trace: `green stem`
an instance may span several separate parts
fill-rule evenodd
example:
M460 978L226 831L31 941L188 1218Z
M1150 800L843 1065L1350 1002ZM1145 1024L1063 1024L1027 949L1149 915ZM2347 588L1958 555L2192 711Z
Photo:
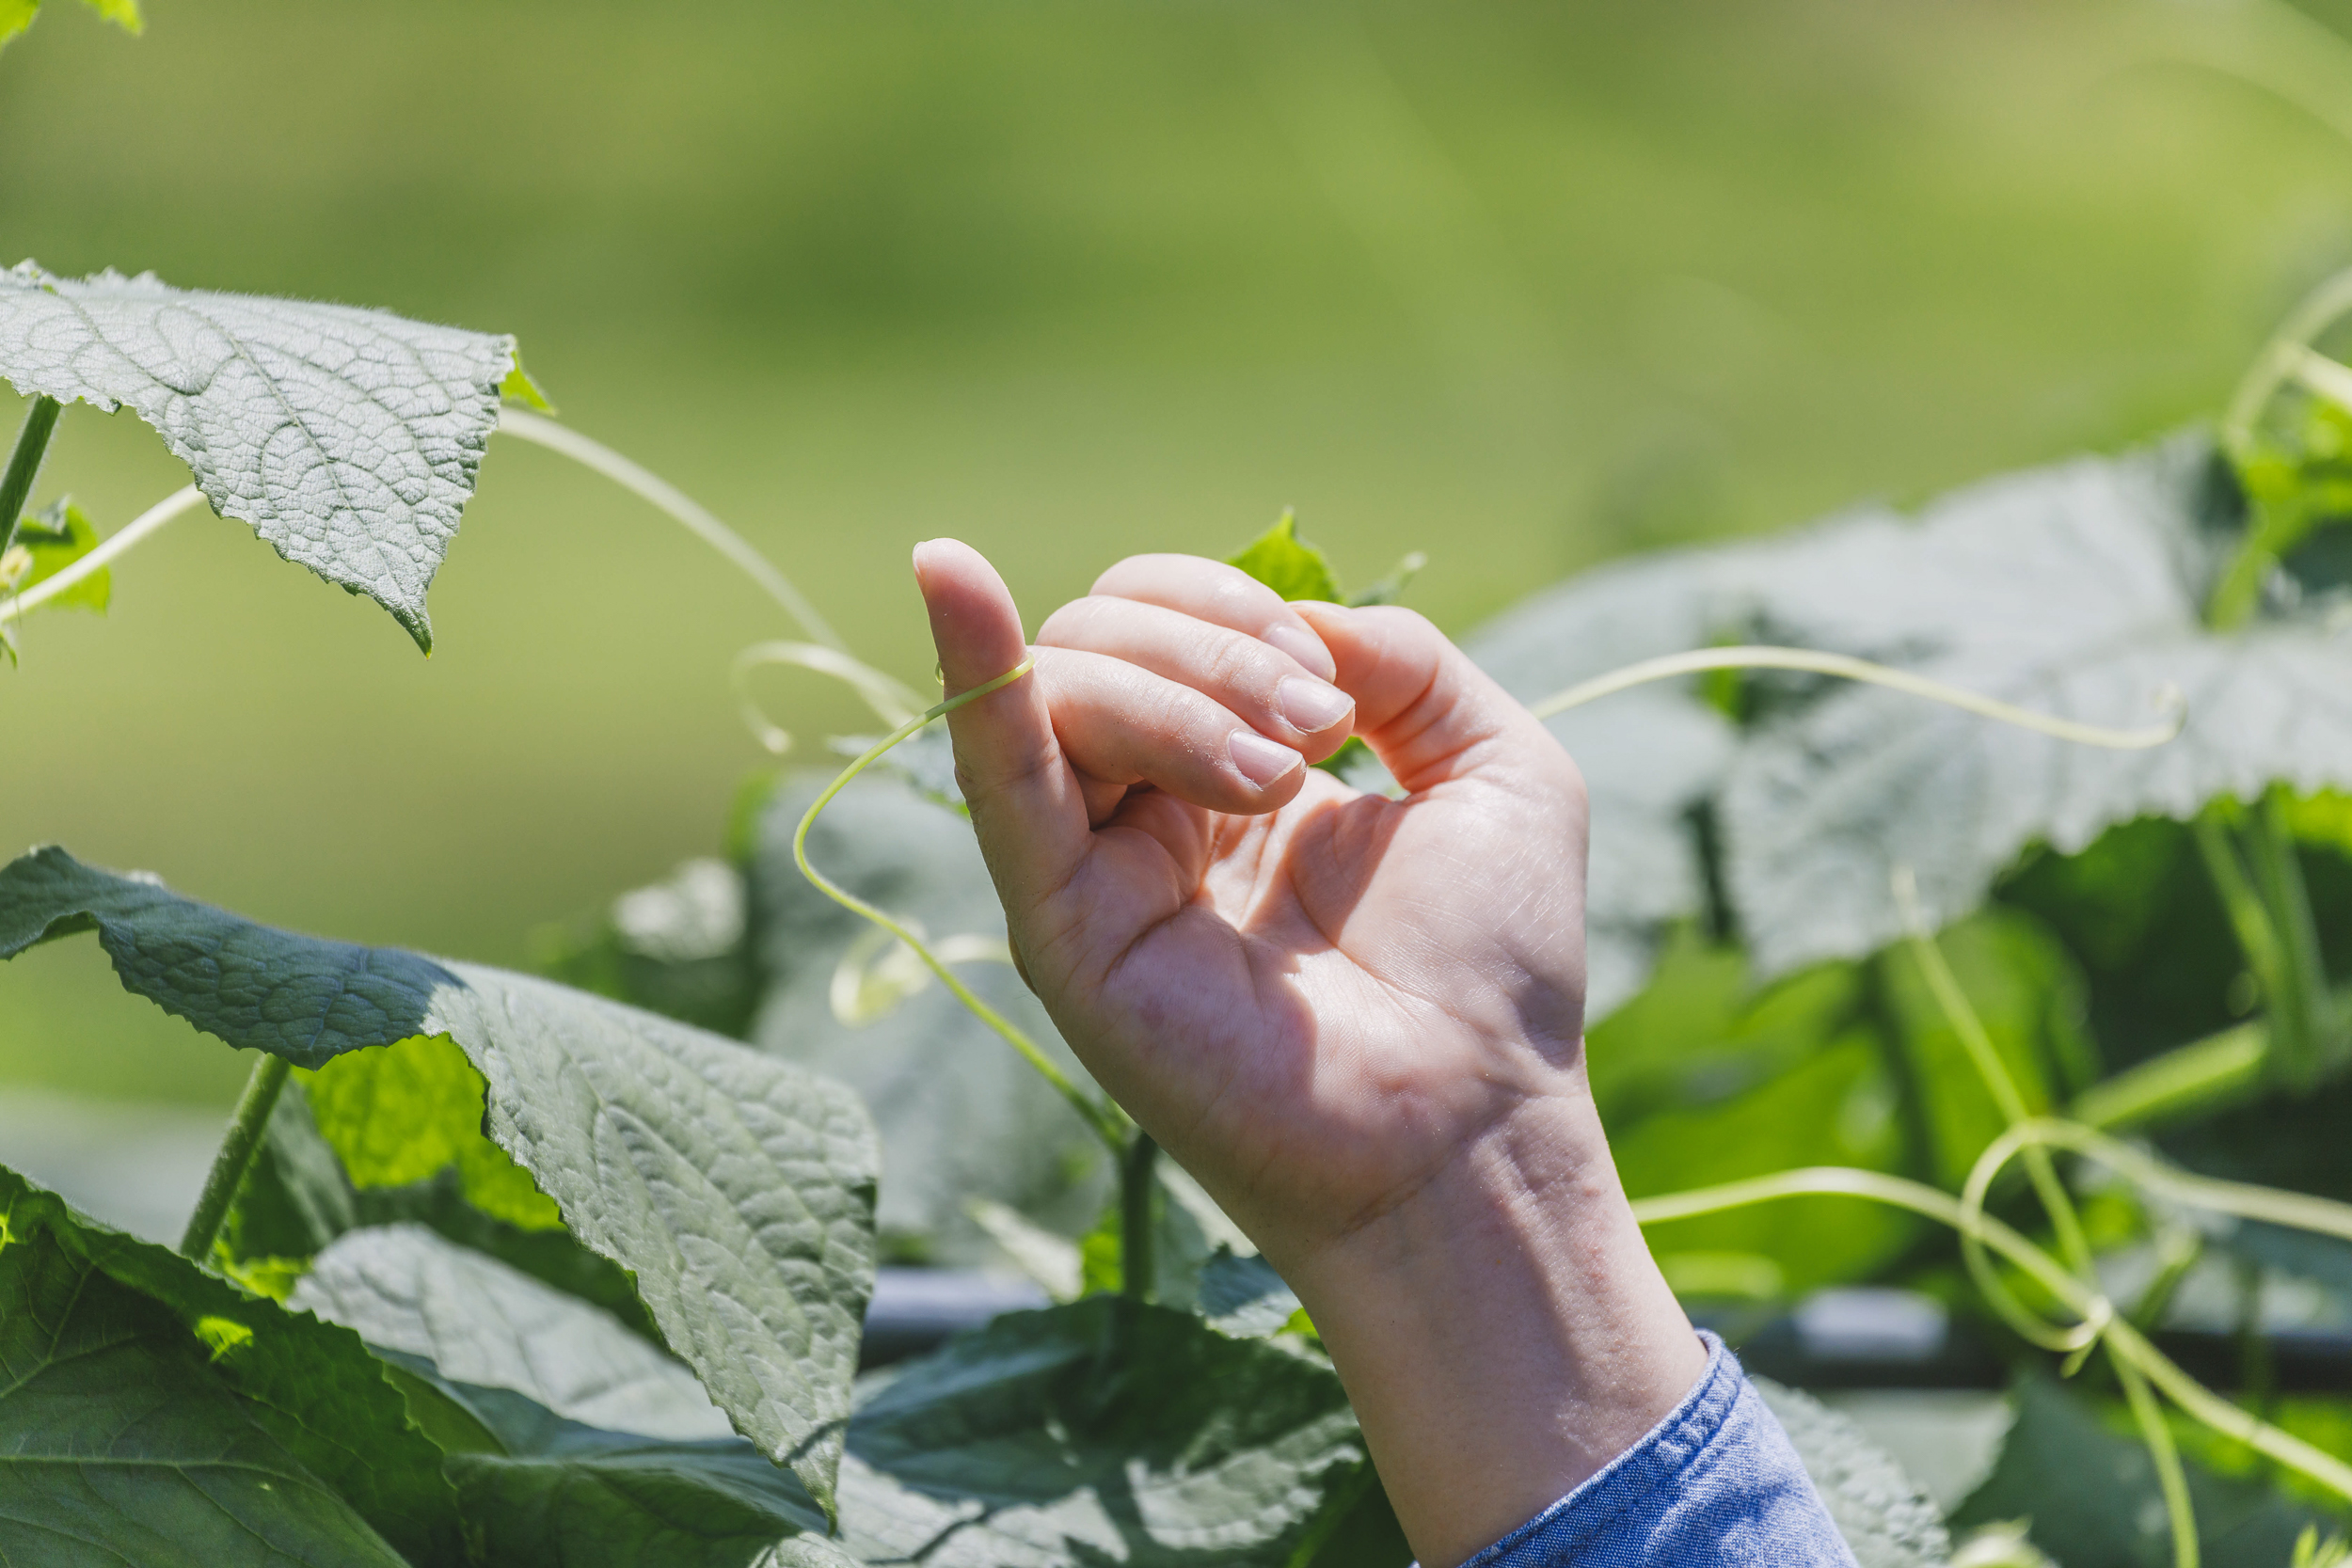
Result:
M2208 1114L2254 1097L2259 1092L2270 1035L2265 1022L2258 1019L2163 1053L2101 1081L2076 1097L2069 1110L2073 1119L2104 1131L2142 1129L2186 1116Z
M30 497L45 451L62 410L59 401L44 395L37 397L27 413L4 475L0 475L0 555L12 546L23 513Z
M2280 990L2269 1003L2274 1012L2294 1014L2294 1033L2307 1050L2296 1085L2306 1089L2339 1064L2344 1042L2332 995L2328 986L2319 938L2288 813L2289 794L2283 785L2274 784L2251 814L2244 837L2277 947Z
M257 1062L238 1103L178 1249L183 1256L200 1262L208 1261L220 1230L261 1143L268 1119L289 1076L290 1065L284 1058L263 1053Z
M2257 888L2248 869L2235 833L2221 814L2235 811L2234 801L2217 800L2201 812L2193 823L2194 836L2238 943L2263 993L2268 1036L2265 1075L2273 1082L2307 1085L2316 1074L2313 1043L2306 1034L2309 1013L2289 1004L2296 989L2287 956L2287 946L2274 922L2271 904Z
M1157 1182L1155 1167L1158 1151L1156 1141L1139 1129L1134 1135L1120 1163L1121 1293L1132 1299L1149 1303L1155 1298L1154 1215Z

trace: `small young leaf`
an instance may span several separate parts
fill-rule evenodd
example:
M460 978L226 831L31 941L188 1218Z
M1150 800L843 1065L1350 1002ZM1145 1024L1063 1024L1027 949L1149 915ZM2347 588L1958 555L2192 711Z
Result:
M502 399L518 403L532 410L552 417L558 412L535 381L524 368L518 358L501 385L500 391Z
M402 1397L351 1332L246 1294L171 1252L83 1219L53 1195L0 1168L0 1427L13 1434L0 1462L0 1552L12 1560L55 1561L56 1532L98 1527L124 1561L197 1565L246 1560L257 1533L296 1560L385 1568L403 1563L387 1540L417 1564L463 1560L454 1497L440 1473L440 1453L408 1424ZM116 1478L96 1494L57 1486L59 1461Z
M875 1259L872 1205L879 1149L863 1105L845 1088L715 1036L528 976L278 931L179 897L159 885L86 867L53 847L0 869L0 958L44 939L95 927L124 985L233 1045L263 1048L306 1066L354 1050L422 1037L450 1036L487 1083L486 1131L557 1204L573 1237L627 1268L669 1346L692 1366L739 1429L829 1503Z
M47 579L90 552L98 544L97 532L81 510L63 498L39 515L25 516L19 524L17 545L24 550L23 575L10 583L0 571L0 594L23 592ZM47 608L80 608L103 612L110 603L110 572L103 568L45 603Z
M1319 600L1335 603L1346 602L1321 551L1297 537L1295 513L1287 508L1273 527L1228 561L1274 590L1287 600Z
M39 14L41 0L0 0L0 48L29 26ZM143 19L135 0L84 0L104 19L113 23L134 37L143 32Z
M453 537L497 417L500 389L516 366L514 339L411 322L378 310L170 288L148 274L132 279L108 271L82 280L56 278L29 261L0 274L0 372L22 394L86 401L107 413L129 404L186 464L217 514L245 520L282 556L384 606L427 653L432 642L425 594Z

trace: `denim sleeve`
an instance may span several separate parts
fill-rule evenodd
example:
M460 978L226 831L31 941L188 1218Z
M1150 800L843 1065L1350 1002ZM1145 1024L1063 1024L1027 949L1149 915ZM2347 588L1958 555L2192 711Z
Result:
M1835 1527L1788 1438L1720 1339L1703 1333L1710 1355L1706 1372L1683 1402L1636 1445L1546 1511L1469 1560L1462 1568L1854 1568L1854 1558Z

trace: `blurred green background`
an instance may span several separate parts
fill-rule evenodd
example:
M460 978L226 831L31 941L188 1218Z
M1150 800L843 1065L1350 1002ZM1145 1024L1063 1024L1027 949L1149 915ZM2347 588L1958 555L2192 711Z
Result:
M1594 560L1690 538L1785 525L1872 495L1910 500L1988 471L2128 441L2213 410L2278 315L2352 252L2352 67L2337 36L2280 0L1830 0L1341 6L1254 0L867 0L856 6L716 0L677 9L589 0L156 0L135 42L63 0L0 59L0 236L56 272L154 269L171 283L331 298L516 334L567 421L648 463L743 529L878 662L918 683L930 664L903 562L913 541L952 531L991 552L1035 619L1132 549L1230 550L1288 505L1356 581L1427 549L1411 601L1455 629ZM736 783L762 759L736 719L724 672L736 647L789 629L713 556L631 498L539 451L498 441L433 599L438 650L428 662L383 612L278 562L241 526L199 515L125 561L110 617L36 616L0 686L0 845L55 841L270 921L493 961L522 962L532 929L714 847ZM107 1096L226 1103L244 1065L117 990L94 943L77 940L0 967L0 1079ZM143 425L70 410L38 499L70 488L107 531L185 480ZM871 722L814 678L775 677L771 707L806 739Z

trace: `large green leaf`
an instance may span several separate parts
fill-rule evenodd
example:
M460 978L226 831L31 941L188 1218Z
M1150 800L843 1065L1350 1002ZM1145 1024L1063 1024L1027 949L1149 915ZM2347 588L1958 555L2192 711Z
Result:
M918 965L898 964L909 989L866 988L866 1017L847 1022L834 1004L845 959L887 974L891 958L867 923L811 888L791 859L791 834L823 780L805 776L779 792L760 820L751 872L757 958L768 986L752 1037L763 1048L850 1085L872 1109L885 1147L879 1222L902 1253L960 1261L992 1256L964 1206L974 1196L999 1201L1073 1232L1088 1224L1105 1196L1105 1164L1090 1132L1034 1071ZM958 939L1004 951L1004 915L967 819L901 780L864 776L834 799L808 841L810 859L844 888L919 926L936 945ZM967 961L957 972L977 993L1027 1033L1076 1082L1088 1081L1038 1002L1007 961Z
M2018 1413L1991 1477L1951 1514L1955 1528L2028 1518L2032 1541L2068 1568L2169 1568L2174 1560L2160 1487L2144 1445L2109 1428L2091 1408L2052 1380L2038 1376L2022 1381L2016 1391ZM2335 1526L2260 1484L2220 1478L2191 1462L2186 1468L2205 1561L2217 1564L2285 1564L2291 1559L2296 1535L2310 1523L2329 1530Z
M1044 1311L1009 1314L904 1370L866 1384L842 1475L844 1533L850 1547L872 1562L917 1558L930 1568L1082 1568L1111 1561L1136 1568L1276 1568L1288 1563L1333 1489L1355 1481L1365 1452L1343 1390L1327 1364L1270 1341L1227 1338L1190 1315L1103 1295Z
M2147 814L2186 817L2218 793L2251 797L2275 779L2310 790L2352 783L2352 630L2315 590L2297 600L2291 582L2242 633L2208 633L2199 612L2238 521L2207 441L2191 437L2114 460L2088 459L1989 482L1931 504L1915 521L1884 510L1851 515L1778 540L1674 553L1597 570L1535 597L1471 637L1469 650L1513 692L1531 701L1644 657L1739 641L1793 644L1876 659L2067 719L2125 728L2158 722L2160 689L2177 684L2189 703L2181 738L2154 751L2089 750L1881 689L1788 673L1645 685L1550 721L1583 769L1593 796L1592 989L1597 1020L1641 987L1666 927L1717 911L1734 915L1766 979L1820 958L1867 955L1902 933L1891 886L1896 867L1909 867L1935 924L1958 918L2033 844L2077 851L2112 825ZM1720 832L1723 911L1708 892L1706 826Z
M729 1425L688 1369L641 1338L609 1314L480 1253L457 1245L421 1226L401 1225L351 1230L324 1250L289 1297L289 1306L351 1328L371 1345L427 1358L451 1380L516 1390L564 1418L596 1427L664 1438L701 1439L729 1435Z
M470 1417L469 1432L452 1444L448 1468L485 1561L507 1565L632 1568L645 1562L693 1568L813 1568L850 1560L823 1540L826 1517L799 1481L732 1433L690 1370L638 1339L608 1315L417 1227L354 1230L326 1249L297 1289L291 1305L349 1326Z
M1756 1390L1782 1425L1861 1568L1942 1568L1951 1556L1951 1542L1934 1503L1896 1460L1850 1419L1801 1391L1757 1377Z
M356 1187L315 1123L304 1085L296 1080L284 1088L231 1211L223 1239L241 1273L253 1272L287 1286L312 1259L347 1232L367 1227L421 1224L459 1246L487 1255L561 1292L597 1306L646 1339L660 1340L627 1271L580 1244L564 1229L525 1229L496 1218L468 1202L456 1165L445 1166L425 1180L401 1187ZM504 1153L477 1131L473 1135L502 1159Z
M1591 805L1591 862L1588 876L1588 1020L1598 1023L1643 990L1669 927L1708 911L1707 872L1695 816L1718 788L1739 741L1732 721L1681 687L1650 684L1554 717L1546 725L1574 755L1585 779ZM1757 554L1757 546L1717 552L1685 551L1604 567L1531 598L1466 639L1466 651L1514 695L1531 704L1624 664L1708 645L1739 618L1724 579Z
M0 957L47 937L95 927L125 986L226 1040L306 1061L421 1037L451 1037L487 1083L486 1131L557 1204L573 1236L628 1269L666 1342L694 1369L739 1428L771 1457L791 1464L820 1500L829 1500L874 1264L872 1206L878 1150L864 1107L842 1086L685 1025L524 975L285 933L181 898L157 884L90 868L50 847L0 870Z
M425 593L453 538L498 415L501 385L516 367L514 339L412 322L380 310L170 288L151 275L59 279L28 261L0 275L0 373L23 394L85 401L107 412L130 405L188 466L217 514L245 520L282 556L384 606L427 652L431 649Z
M465 1385L441 1377L418 1361L419 1377L457 1409L475 1441L453 1449L446 1465L485 1561L512 1568L855 1568L855 1560L825 1536L826 1517L798 1482L740 1439L666 1440L602 1430L567 1420L510 1389Z
M387 1564L407 1559L422 1566L463 1561L454 1498L439 1470L440 1454L409 1422L401 1396L354 1334L245 1293L172 1253L82 1219L53 1195L0 1169L0 1543L19 1542L8 1560L214 1564L249 1560L256 1536L292 1562Z
M1814 537L1770 589L1769 617L1788 641L1882 659L2022 705L2085 722L2136 727L2157 718L2156 692L2170 684L2185 694L2188 717L2179 739L2151 752L2080 747L1873 688L1832 689L1744 748L1722 799L1728 887L1763 973L1774 974L1816 958L1871 952L1902 930L1890 882L1898 866L1911 870L1929 918L1939 925L1966 912L2030 844L2077 852L2112 826L2144 815L2186 818L2218 794L2251 800L2276 780L2307 791L2352 784L2352 630L2325 605L2277 600L2241 632L2217 636L2200 621L2217 550L2232 540L2233 516L2204 442L2188 440L2114 461L2088 460L1992 482L1935 503L1915 522L1887 517Z

